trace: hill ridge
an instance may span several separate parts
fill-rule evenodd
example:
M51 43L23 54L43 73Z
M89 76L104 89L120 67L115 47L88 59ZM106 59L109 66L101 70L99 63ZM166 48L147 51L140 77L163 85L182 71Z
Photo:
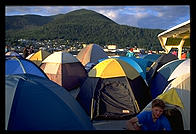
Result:
M148 48L153 47L161 48L157 37L157 35L164 30L158 29L151 29L139 28L131 26L117 24L117 23L105 16L101 14L91 10L84 9L80 9L69 12L65 14L61 14L50 16L43 16L35 15L31 16L25 15L19 19L14 17L6 17L6 40L12 40L24 38L27 39L34 39L38 40L49 39L58 39L73 40L81 42L90 43L94 43L99 44L102 46L108 44L116 44L120 47L126 47L135 46ZM10 18L12 18L12 23L10 22ZM11 24L13 24L13 29L11 25Z

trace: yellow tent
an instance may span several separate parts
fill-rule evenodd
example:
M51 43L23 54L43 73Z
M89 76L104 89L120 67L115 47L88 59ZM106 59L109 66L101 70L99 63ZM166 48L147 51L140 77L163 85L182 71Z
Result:
M86 110L88 115L93 119L99 118L106 119L124 119L128 116L135 115L141 110L152 100L149 87L146 84L144 80L140 74L135 68L128 63L122 60L114 58L110 58L103 61L99 63L91 69L86 80L80 88L80 91L77 97L78 102L80 103L82 107Z
M101 64L98 64L88 73L89 77L94 77L107 78L111 78L127 76L128 78L133 79L134 79L141 75L136 71L135 70L134 68L125 62L121 60L114 59L110 58L112 59L108 59L101 62Z
M39 51L33 54L29 57L27 59L31 60L33 62L38 66L40 66L42 62L46 57L50 55L50 53L46 51L42 50L39 50Z
M166 52L167 53L169 53L172 48L177 48L178 50L178 58L181 59L182 48L190 48L190 20L187 21L178 25L167 30L163 32L158 35L158 38L160 42L162 47Z

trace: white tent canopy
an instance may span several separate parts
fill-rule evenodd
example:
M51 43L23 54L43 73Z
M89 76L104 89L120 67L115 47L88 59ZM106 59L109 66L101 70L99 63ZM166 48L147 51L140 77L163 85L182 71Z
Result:
M172 73L168 79L168 81L169 81L178 77L187 73L190 73L190 59L188 59L184 61L178 66L176 68Z
M44 63L48 63L46 62L55 63L66 63L81 62L71 54L67 52L63 51L58 51L60 52L55 52L50 55L43 61L41 62Z

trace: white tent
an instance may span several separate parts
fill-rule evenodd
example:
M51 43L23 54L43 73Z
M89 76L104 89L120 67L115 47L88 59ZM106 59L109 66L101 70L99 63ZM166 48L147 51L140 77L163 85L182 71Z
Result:
M188 59L184 61L179 65L177 66L168 79L168 81L169 81L178 77L184 74L189 73L190 73L190 59Z
M164 101L166 105L165 110L177 109L180 113L182 117L182 125L184 127L180 129L186 130L190 130L190 73L189 73L182 75L173 80L165 89L162 94L156 97ZM144 111L151 110L152 102L151 102L141 111ZM174 122L178 124L180 122L175 122L179 119L175 118L176 121Z

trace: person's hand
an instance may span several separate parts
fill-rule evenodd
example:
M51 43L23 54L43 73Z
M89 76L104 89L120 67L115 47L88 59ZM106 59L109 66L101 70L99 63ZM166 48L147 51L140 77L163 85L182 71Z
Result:
M137 123L138 122L133 122L127 121L126 126L128 131L129 130L140 130L140 128Z
M132 123L134 129L136 130L140 130L140 125L139 127L138 122L133 122L135 123Z

